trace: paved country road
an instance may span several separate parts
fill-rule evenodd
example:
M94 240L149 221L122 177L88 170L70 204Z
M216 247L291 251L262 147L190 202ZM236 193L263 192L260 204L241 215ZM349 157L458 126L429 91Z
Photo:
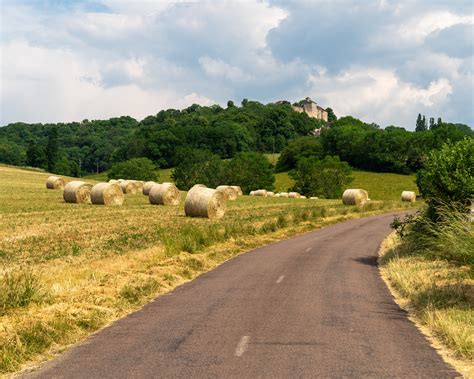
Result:
M343 222L294 238L269 245L239 256L148 304L142 309L118 321L30 375L43 378L67 378L234 377L410 377L443 378L460 376L453 369L446 365L393 300L379 274L376 264L379 245L389 231L389 225L394 217L393 213Z

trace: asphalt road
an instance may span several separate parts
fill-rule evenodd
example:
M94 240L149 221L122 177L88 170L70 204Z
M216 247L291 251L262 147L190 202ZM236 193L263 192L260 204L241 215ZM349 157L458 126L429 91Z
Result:
M453 369L446 365L394 301L379 275L376 264L379 245L388 232L393 213L336 224L298 237L272 244L239 256L148 304L142 309L118 321L30 375L42 378L107 378L192 377L269 377L410 377L443 378L460 376Z

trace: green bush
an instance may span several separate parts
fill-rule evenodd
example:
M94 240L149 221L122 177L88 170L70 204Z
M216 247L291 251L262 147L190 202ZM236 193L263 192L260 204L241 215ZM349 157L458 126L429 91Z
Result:
M139 180L148 181L157 181L159 178L156 172L156 166L150 159L146 158L134 158L129 160L117 163L112 166L108 173L108 179L116 179L120 178L127 179Z
M296 168L298 161L303 158L314 157L318 159L322 158L322 147L321 140L312 136L305 136L290 140L286 148L282 152L277 162L275 170L277 172L284 172Z
M209 187L214 188L220 184L222 180L223 164L220 158L216 155L209 151L189 148L183 148L177 154L177 164L172 173L172 178L179 189L187 190L196 184L203 184Z
M254 152L250 152L248 153L240 153L235 156L229 161L225 163L224 174L222 184L239 185L244 193L248 193L252 190L261 189L274 190L275 179L270 162L268 160L264 155Z
M431 217L436 214L436 208L444 204L454 204L464 208L470 204L470 200L474 197L474 139L469 138L453 144L448 143L443 145L441 149L432 151L428 156L424 164L422 169L418 171L416 182L422 195L425 199L431 212Z
M320 196L326 198L337 198L341 196L344 189L353 179L351 175L352 169L346 162L340 161L339 157L326 156L322 161L315 158L304 158L299 161L295 170L290 171L289 175L296 182L292 190L307 196Z

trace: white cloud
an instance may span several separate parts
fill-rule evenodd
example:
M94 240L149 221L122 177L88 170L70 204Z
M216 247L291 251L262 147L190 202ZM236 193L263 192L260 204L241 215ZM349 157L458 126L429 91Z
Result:
M199 2L101 0L94 2L76 2L71 6L40 6L38 2L2 2L1 63L1 85L2 111L0 124L21 120L34 122L102 118L126 114L141 118L164 108L186 106L194 102L205 104L248 98L264 102L285 99L293 101L310 95L324 106L332 106L339 115L349 114L382 124L411 125L418 112L462 122L473 122L472 65L472 46L467 25L472 26L472 8L442 1L432 2L419 0L394 2L388 0L366 3L358 1L330 2L288 2L284 0L208 1ZM464 44L458 43L454 52L446 47L460 33L464 33Z
M388 47L398 50L402 50L410 47L422 45L427 37L434 33L438 32L456 25L473 25L474 19L472 15L459 15L449 11L443 10L439 10L426 13L425 15L415 12L411 12L412 14L409 18L401 17L401 21L396 19L381 28L380 32L370 37L370 44L374 47Z
M71 51L60 49L51 49L32 46L24 41L13 41L1 47L4 57L1 67L2 77L2 118L7 122L21 121L28 122L54 122L113 117L127 114L140 119L161 109L178 105L184 107L195 102L208 105L214 102L210 99L197 93L179 94L170 89L144 89L133 83L106 88L102 84L99 64L84 60L82 57ZM132 76L141 74L141 67L139 62L132 60L124 62L124 68ZM17 59L21 57L29 57L29 59Z
M207 56L202 56L204 57L199 58L199 62L204 71L211 77L223 77L232 81L236 81L247 80L249 77L243 73L243 71L239 68L231 65L219 59L213 59Z
M445 78L431 82L426 88L418 87L410 83L401 81L393 71L375 68L368 68L355 67L333 76L325 75L312 75L309 79L312 86L312 93L315 99L322 99L323 103L328 104L340 115L352 115L384 125L390 124L397 120L409 125L414 111L428 107L433 107L440 110L452 92L452 87L449 81Z

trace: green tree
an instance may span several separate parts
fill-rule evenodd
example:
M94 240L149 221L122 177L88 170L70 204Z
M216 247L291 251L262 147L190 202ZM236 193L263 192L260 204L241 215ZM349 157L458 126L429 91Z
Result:
M435 126L435 121L434 117L430 117L429 122L429 128L430 130L434 129L436 125Z
M265 156L256 152L244 152L238 154L225 164L223 179L227 184L240 186L243 192L248 194L251 190L262 189L273 190L275 182L271 164Z
M295 182L293 190L307 196L320 196L326 198L337 198L341 196L345 187L354 180L351 175L352 171L351 167L346 162L340 161L339 157L335 156L326 156L322 161L314 157L299 159L296 169L290 172L290 176Z
M23 149L18 145L12 142L0 139L0 162L13 165L20 165L24 164L25 160L25 154Z
M227 108L231 108L235 107L235 105L233 101L232 100L228 100L227 104Z
M422 115L419 113L417 118L415 131L418 132L425 131L426 129L426 128L423 122Z
M332 123L333 122L337 121L337 118L332 108L328 107L326 110L328 114L328 122Z
M303 158L314 157L318 159L322 158L322 147L321 140L313 136L304 136L306 137L301 137L290 140L286 148L281 153L276 164L275 172L280 172L287 171L296 168L297 162Z
M114 164L108 172L108 179L116 179L120 178L127 179L139 180L148 181L156 181L159 179L156 171L156 167L154 163L147 158L135 158Z
M203 184L209 187L213 188L222 183L223 162L221 160L218 156L207 150L203 150L188 148L181 148L177 154L177 161L179 162L173 171L172 178L179 189L187 190L196 184Z
M421 194L425 199L430 209L430 213L433 218L436 218L436 208L445 204L457 204L462 208L466 208L474 197L474 138L467 138L463 140L455 143L446 143L438 150L434 150L429 154L422 168L418 171L417 175L416 182Z
M57 127L52 127L48 134L48 139L46 148L47 168L49 172L54 172L56 163L59 157L58 131Z

